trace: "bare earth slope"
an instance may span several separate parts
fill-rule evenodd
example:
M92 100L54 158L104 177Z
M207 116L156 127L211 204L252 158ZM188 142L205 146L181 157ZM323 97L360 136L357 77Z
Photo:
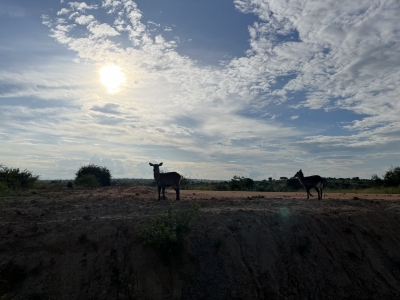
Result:
M111 187L88 191L68 191L13 197L0 197L0 299L271 299L400 299L400 201L397 195L365 195L327 194L325 200L305 199L305 193L258 193L182 191L181 200L175 203L173 191L168 191L169 200L156 201L156 190L145 187ZM185 262L181 267L166 265L152 249L143 246L137 237L137 224L146 217L165 212L171 203L179 210L187 210L196 202L202 207L194 226L194 233L187 239Z

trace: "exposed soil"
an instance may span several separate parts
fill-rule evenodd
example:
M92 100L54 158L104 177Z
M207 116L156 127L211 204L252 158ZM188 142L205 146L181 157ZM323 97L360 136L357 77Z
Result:
M262 299L400 299L400 195L325 194L323 200L306 199L306 193L220 192L202 191L181 191L181 200L175 202L175 191L167 190L167 200L157 201L157 189L146 187L109 187L94 190L80 191L76 190L33 194L22 196L0 198L0 299ZM150 216L166 212L170 205L181 211L189 210L194 202L201 206L192 234L187 239L183 265L165 263L153 249L143 246L137 235L139 223Z

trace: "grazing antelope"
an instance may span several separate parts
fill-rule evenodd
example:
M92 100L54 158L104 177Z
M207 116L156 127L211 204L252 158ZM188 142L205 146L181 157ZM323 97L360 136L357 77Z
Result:
M176 200L180 200L180 191L179 193L181 176L179 173L175 172L160 173L159 167L163 165L162 161L160 164L155 164L149 163L150 166L153 166L154 178L158 187L158 200L160 200L160 192L162 188L163 198L165 201L165 188L171 186L173 187L176 192Z
M310 192L310 188L315 188L318 193L318 200L322 199L323 179L318 175L309 176L305 177L301 169L293 176L297 178L298 178L299 182L303 185L306 190L307 194L307 199L309 199L309 196L313 197L313 196Z

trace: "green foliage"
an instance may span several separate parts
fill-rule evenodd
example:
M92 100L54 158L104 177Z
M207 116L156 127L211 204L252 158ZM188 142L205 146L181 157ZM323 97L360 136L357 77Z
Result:
M391 167L386 173L383 180L384 186L389 187L399 186L400 184L400 168L399 166L395 167L391 166Z
M286 183L287 186L290 190L295 191L300 189L303 188L303 187L297 178L291 178L287 180Z
M89 165L81 167L76 174L75 181L75 182L78 186L81 181L80 178L86 175L93 175L99 184L99 185L104 186L110 186L111 184L111 175L109 170L105 167L97 166L98 165L89 164ZM93 180L88 178L87 176L84 180L84 184L94 184Z
M20 189L25 189L32 188L36 181L38 180L39 176L33 176L31 172L27 170L22 171L18 168L10 168L0 165L0 191L7 192Z
M227 183L226 185L224 182L220 182L215 184L214 183L215 189L215 190L220 191L227 191L228 189Z
M186 237L193 231L192 226L194 219L198 216L199 206L195 204L189 211L183 212L175 210L173 206L170 206L166 214L150 217L139 228L139 237L145 246L150 246L156 250L166 262L175 261L179 263L182 261L184 250L184 242Z
M229 190L236 191L244 191L253 190L254 186L254 182L251 178L247 178L238 176L235 175L231 181L230 181L228 186L229 188Z
M75 184L82 187L90 189L93 188L100 186L100 184L96 177L94 175L90 174L84 174L86 175L82 175L76 179L75 180Z
M0 181L0 195L8 195L13 194L13 192L8 186L5 182Z
M190 185L190 181L189 178L185 177L187 176L182 176L180 182L180 188L183 189L188 189L189 185Z
M39 181L34 184L33 189L38 190L49 190L53 191L57 190L61 190L65 189L65 185L63 184L61 180L53 180L49 182Z
M376 175L378 174L373 174L371 178L371 180L375 186L381 186L383 184L383 180Z

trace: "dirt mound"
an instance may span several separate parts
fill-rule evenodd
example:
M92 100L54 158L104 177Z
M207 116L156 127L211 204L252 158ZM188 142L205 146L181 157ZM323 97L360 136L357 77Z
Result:
M157 194L155 188L141 187L112 187L87 191L73 191L0 198L0 299L400 299L400 200L378 200L366 195L358 195L356 200L340 200L332 195L321 201L304 199L305 193L277 195L272 200L260 194L209 194L198 191L182 191L182 201L156 201ZM138 225L144 218L165 212L171 203L179 210L189 210L194 202L202 207L194 226L194 232L187 240L183 265L167 264L150 248L144 247L137 237ZM174 199L174 191L168 191L169 198Z

